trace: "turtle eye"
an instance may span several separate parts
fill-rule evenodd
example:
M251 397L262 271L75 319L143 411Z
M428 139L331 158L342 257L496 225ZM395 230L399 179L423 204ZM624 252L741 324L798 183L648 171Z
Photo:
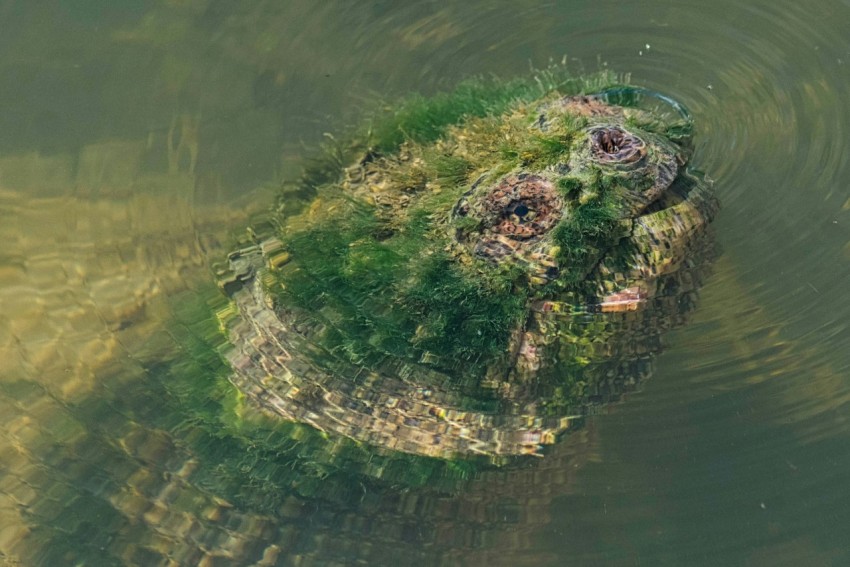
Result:
M519 241L538 238L545 234L559 221L563 204L552 183L544 178L534 175L520 174L503 178L501 182L484 192L480 207L486 231Z
M524 203L514 201L506 208L506 212L510 215L516 215L521 221L529 214L530 210L528 206Z
M551 253L553 247L549 233L561 220L565 205L563 197L549 178L531 173L522 172L503 176L496 184L474 187L454 206L455 218L467 217L479 221L470 229L471 224L465 219L453 233L455 240L467 252L476 257L488 260L495 264L516 264L532 276L529 281L536 285L557 278L559 273L556 260Z

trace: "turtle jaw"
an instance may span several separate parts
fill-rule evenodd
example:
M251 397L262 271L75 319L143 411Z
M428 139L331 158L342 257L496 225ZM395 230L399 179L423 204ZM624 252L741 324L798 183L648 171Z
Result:
M695 244L705 234L719 204L710 189L710 183L696 177L689 173L685 173L639 216L635 219L632 234L629 238L629 246L632 250L628 259L630 269L626 274L618 273L616 267L618 258L606 256L597 268L596 275L602 281L619 279L622 283L599 294L599 299L587 307L591 310L604 313L634 311L640 309L657 295L660 281L676 272L693 253Z

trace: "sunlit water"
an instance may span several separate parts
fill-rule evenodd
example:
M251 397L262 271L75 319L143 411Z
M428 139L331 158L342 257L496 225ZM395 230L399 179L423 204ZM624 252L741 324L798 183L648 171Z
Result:
M850 237L850 110L850 5L846 2L573 2L359 3L182 1L140 2L9 2L0 2L0 425L0 563L29 565L312 564L842 565L850 563L850 426L848 422ZM529 466L478 473L462 484L323 483L276 492L271 506L262 506L258 459L247 445L216 443L195 420L174 412L178 374L215 374L216 363L186 349L185 337L203 325L185 314L192 300L216 304L213 270L256 211L262 211L323 134L351 121L376 98L439 90L473 74L519 75L563 57L577 71L607 66L686 104L697 123L695 165L713 178L723 209L714 224L722 251L689 324L669 334L651 380L595 417Z

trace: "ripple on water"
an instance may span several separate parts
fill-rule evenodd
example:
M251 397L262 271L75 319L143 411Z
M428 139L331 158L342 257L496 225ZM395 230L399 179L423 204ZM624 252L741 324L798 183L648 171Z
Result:
M159 59L168 62L156 96L129 96L125 83L99 82L96 65L83 65L90 77L55 83L82 93L121 98L121 117L141 99L218 101L253 92L257 105L286 107L282 114L245 114L253 130L273 122L268 139L290 149L302 136L314 140L342 106L367 106L376 93L432 90L474 72L520 73L553 57L595 69L598 57L639 84L671 95L692 110L698 129L697 165L713 178L724 207L715 225L724 251L691 325L674 333L654 381L558 445L536 466L483 473L455 494L437 490L362 491L354 501L287 494L273 514L232 505L209 478L220 439L201 437L198 424L156 417L165 397L151 378L158 357L183 354L205 372L208 360L186 356L178 339L156 332L176 309L160 298L197 288L226 247L228 229L247 225L246 214L208 199L217 190L210 162L261 159L232 149L237 120L202 115L195 166L188 137L178 160L167 160L167 135L174 108L159 108L152 139L163 163L158 176L146 175L147 132L113 143L79 130L85 148L41 154L31 149L40 134L3 122L28 147L0 155L0 330L0 558L47 565L82 559L127 564L222 562L276 564L336 561L525 564L564 561L634 564L635 557L661 563L829 564L847 562L842 530L850 508L845 484L849 354L846 330L850 211L848 197L848 13L849 2L688 2L492 2L394 7L378 2L345 10L302 5L296 14L246 5L236 18L221 1L172 3L143 22L126 23L88 38L112 37L118 46L106 60L142 76ZM63 73L86 58L86 49L64 49L71 59L51 53L50 26L33 19L34 40L16 43L30 26L2 36L41 73ZM3 101L40 125L54 113L41 91ZM27 75L2 55L3 77L25 90ZM113 138L129 137L97 122L90 127ZM61 124L85 124L89 113L70 114ZM102 85L102 91L86 91L80 83ZM47 144L59 131L41 134ZM17 11L9 2L0 15Z

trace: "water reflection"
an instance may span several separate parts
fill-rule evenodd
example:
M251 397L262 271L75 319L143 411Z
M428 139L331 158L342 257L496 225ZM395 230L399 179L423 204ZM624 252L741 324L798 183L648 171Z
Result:
M297 564L345 562L449 564L595 564L842 564L850 560L842 529L847 523L847 332L848 232L846 136L850 13L845 2L822 0L811 6L788 2L647 2L633 6L615 2L419 4L401 7L379 2L356 6L199 1L143 3L135 10L114 3L2 2L0 9L0 368L0 559L15 564ZM194 376L218 371L212 359L186 352L186 336L203 332L191 319L164 335L161 322L179 317L182 299L206 299L211 263L223 255L281 177L291 176L307 145L381 95L433 90L474 72L522 73L564 53L594 69L598 57L649 88L669 93L692 109L698 129L697 165L715 176L724 208L716 227L724 251L690 325L673 333L651 381L568 438L536 465L482 473L457 485L383 490L370 485L356 493L285 492L272 512L248 504L257 487L244 486L243 499L216 466L235 454L206 427L174 413L176 361ZM212 395L210 416L223 405Z

